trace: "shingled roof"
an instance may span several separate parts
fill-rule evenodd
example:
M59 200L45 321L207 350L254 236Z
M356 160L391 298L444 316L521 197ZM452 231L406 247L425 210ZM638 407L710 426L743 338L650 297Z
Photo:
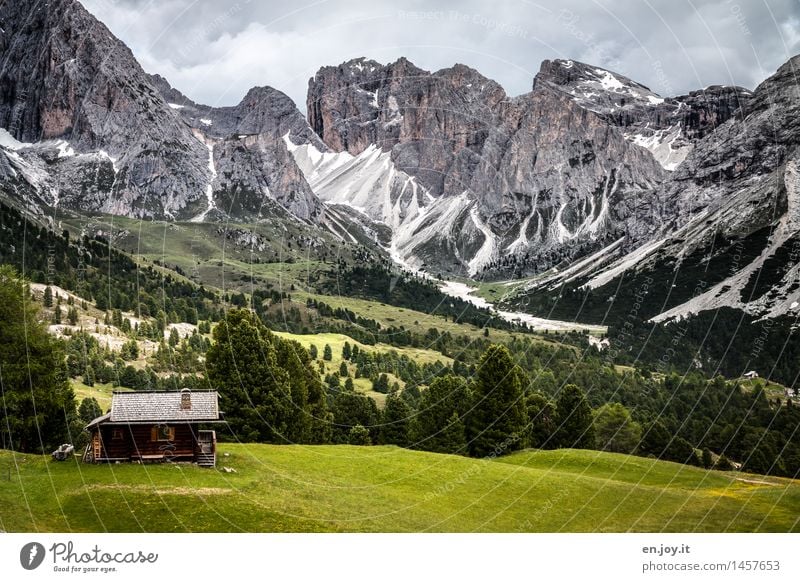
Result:
M218 393L214 391L191 391L191 409L181 409L181 391L135 391L133 392L113 392L111 409L109 421L113 423L185 422L204 422L221 420L218 405Z

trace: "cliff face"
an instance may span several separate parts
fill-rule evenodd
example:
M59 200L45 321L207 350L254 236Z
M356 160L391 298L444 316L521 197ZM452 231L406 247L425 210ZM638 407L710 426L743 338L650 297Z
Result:
M529 293L550 293L568 281L595 295L592 301L611 304L621 284L654 273L679 280L683 269L700 274L684 284L691 292L677 284L679 300L669 302L669 308L653 317L656 322L730 306L763 318L796 313L800 300L800 254L797 249L800 242L800 104L797 93L796 74L800 65L800 57L793 57L751 93L734 89L712 88L710 100L698 92L675 100L693 107L684 130L692 141L687 157L656 191L664 226L656 231L644 229L640 222L631 222L625 242L587 261L538 280Z
M97 210L144 216L182 215L202 197L209 175L204 159L206 150L174 114L150 83L129 50L76 2L68 0L46 2L6 2L0 9L0 27L5 31L0 38L0 125L21 142L36 143L49 140L65 140L71 151L63 150L60 159L71 158L68 163L58 163L51 171L59 195L49 202L81 203L81 210ZM81 186L93 170L116 173L112 189L104 190L90 185L88 198L82 196ZM105 152L105 162L83 158L79 154Z
M441 209L439 228L432 228L431 217L417 225L417 240L405 245L407 257L422 256L426 265L474 274L511 253L532 267L559 261L564 256L614 237L634 208L631 199L640 200L666 176L652 156L625 137L624 133L601 115L580 106L573 98L542 82L530 93L510 100L499 85L462 64L429 74L403 59L386 66L360 59L335 67L322 68L309 83L308 109L309 123L330 149L358 156L372 145L390 154L393 167L413 177L430 198L427 203Z
M195 103L175 89L162 77L153 74L150 79L173 111L212 152L214 167L213 194L208 210L201 218L207 220L226 214L242 220L258 220L267 217L273 202L277 202L296 217L309 222L318 222L323 212L323 205L310 188L304 176L287 150L283 137L289 135L297 143L310 143L324 149L322 142L313 132L290 98L283 93L270 87L252 88L238 105L227 107L212 107Z
M0 106L0 126L23 147L3 150L8 165L21 175L36 178L27 185L47 205L83 211L97 211L143 217L210 220L229 214L239 220L259 217L253 208L266 208L276 201L302 220L317 221L323 209L289 155L280 137L289 131L307 141L316 139L289 97L269 87L252 89L238 106L215 109L193 103L171 87L163 77L146 75L129 50L75 0L55 0L47 2L8 2L0 6ZM242 134L255 139L239 139Z

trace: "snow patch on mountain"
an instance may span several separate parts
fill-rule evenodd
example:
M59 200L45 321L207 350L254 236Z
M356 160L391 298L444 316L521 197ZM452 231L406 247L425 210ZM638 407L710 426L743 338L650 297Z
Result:
M624 134L627 139L651 152L655 158L663 168L669 171L673 171L684 161L691 149L691 145L684 137L680 126L676 125L664 129L654 130L646 128L635 132L628 132Z
M205 210L199 214L191 218L189 222L204 222L211 211L216 210L216 205L213 197L214 183L217 177L217 171L214 157L215 141L211 138L204 135L198 130L193 131L195 136L208 150L208 164L209 178L205 190L205 194L207 205Z
M470 216L475 226L484 236L484 241L480 248L468 263L468 271L470 276L474 276L482 267L489 263L495 258L497 243L497 238L491 230L482 219L475 205L470 209Z
M321 152L312 143L294 144L288 133L282 138L312 189L320 199L330 205L346 205L362 213L370 219L390 227L392 235L387 251L395 262L407 268L416 270L424 263L415 252L417 248L438 237L448 238L454 241L458 239L459 233L455 232L455 224L465 211L475 204L466 191L457 197L435 198L411 176L395 167L390 154L373 145L369 146L357 156L344 152L337 153ZM485 240L475 256L464 260L473 274L495 257L497 241L495 236L477 213L477 209L472 209L471 218L476 228L483 233Z
M15 151L28 147L34 145L29 143L24 143L17 140L4 128L0 128L0 147L1 147Z

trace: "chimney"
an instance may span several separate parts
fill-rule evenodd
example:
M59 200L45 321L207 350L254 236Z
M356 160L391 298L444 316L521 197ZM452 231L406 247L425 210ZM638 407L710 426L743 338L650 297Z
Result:
M180 406L181 410L191 410L192 407L191 402L191 391L188 387L181 390L181 404Z

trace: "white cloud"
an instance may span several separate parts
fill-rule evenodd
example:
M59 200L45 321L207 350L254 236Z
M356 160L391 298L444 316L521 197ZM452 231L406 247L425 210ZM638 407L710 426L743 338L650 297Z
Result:
M386 63L404 55L422 68L436 70L462 61L501 83L511 95L528 91L541 61L546 58L573 58L612 68L666 95L682 93L712 84L740 84L751 88L789 58L800 46L799 7L794 0L772 0L766 3L725 0L654 1L624 0L587 2L580 0L519 0L491 4L475 0L427 2L423 0L305 0L303 4L244 0L224 4L215 0L83 0L83 4L129 45L147 71L164 75L173 85L197 101L215 105L236 104L252 85L269 85L288 93L303 110L308 79L320 66L333 65L361 55Z

